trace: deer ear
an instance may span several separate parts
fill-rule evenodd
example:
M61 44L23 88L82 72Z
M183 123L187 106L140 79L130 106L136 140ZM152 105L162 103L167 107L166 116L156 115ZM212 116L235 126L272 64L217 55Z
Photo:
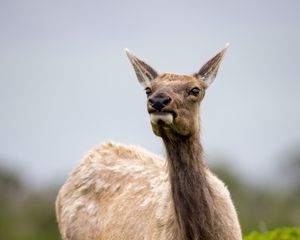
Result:
M213 82L217 74L221 61L223 58L226 51L229 46L228 42L225 46L226 47L207 62L207 63L203 65L201 69L196 73L193 75L197 78L205 83L207 87Z
M130 53L128 49L125 49L125 51L128 57L134 68L138 80L143 87L148 87L150 86L150 82L158 76L157 72L151 67L143 61L139 59L134 55L131 53Z

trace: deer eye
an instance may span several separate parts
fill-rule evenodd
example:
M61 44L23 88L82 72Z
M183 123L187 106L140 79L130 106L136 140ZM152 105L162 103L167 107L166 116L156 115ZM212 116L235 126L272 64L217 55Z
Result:
M145 89L146 94L148 97L151 93L152 92L150 88L148 87L146 88Z
M200 92L200 89L197 87L196 87L192 89L191 90L189 93L191 95L198 96Z

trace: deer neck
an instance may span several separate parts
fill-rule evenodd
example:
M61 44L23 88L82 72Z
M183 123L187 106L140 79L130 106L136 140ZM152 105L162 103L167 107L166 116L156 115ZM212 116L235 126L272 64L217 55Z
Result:
M198 136L194 136L185 138L179 137L175 139L163 138L166 149L168 162L172 197L179 233L181 235L181 239L188 240L204 239L209 240L214 239L212 232L213 221L212 192L206 178L206 167L203 162L203 150Z

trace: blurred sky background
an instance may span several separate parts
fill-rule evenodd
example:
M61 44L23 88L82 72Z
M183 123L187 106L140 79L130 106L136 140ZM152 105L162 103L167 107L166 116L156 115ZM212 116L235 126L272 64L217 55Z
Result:
M194 73L229 41L230 46L216 79L207 92L201 108L202 137L208 163L221 159L249 181L265 183L284 178L284 174L278 177L278 173L287 156L294 151L300 151L300 81L299 77L300 61L300 1L237 1L157 1L128 0L124 1L56 1L30 0L24 1L0 0L0 165L15 169L28 184L40 186L54 182L62 183L69 173L92 147L109 139L122 143L139 145L159 154L163 154L162 142L152 132L146 108L146 97L123 50L125 46L160 72Z

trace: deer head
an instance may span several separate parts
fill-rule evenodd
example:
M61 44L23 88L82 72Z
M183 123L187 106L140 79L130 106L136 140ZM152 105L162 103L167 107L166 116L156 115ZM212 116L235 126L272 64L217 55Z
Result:
M203 65L199 71L191 75L182 75L170 73L166 73L158 74L154 69L131 53L127 49L125 50L129 59L133 66L139 82L145 89L147 96L147 108L150 116L152 128L154 133L162 138L166 137L170 139L175 139L178 137L189 137L198 133L199 131L199 106L205 94L205 91L215 78L221 62L229 44L226 44L225 48Z

